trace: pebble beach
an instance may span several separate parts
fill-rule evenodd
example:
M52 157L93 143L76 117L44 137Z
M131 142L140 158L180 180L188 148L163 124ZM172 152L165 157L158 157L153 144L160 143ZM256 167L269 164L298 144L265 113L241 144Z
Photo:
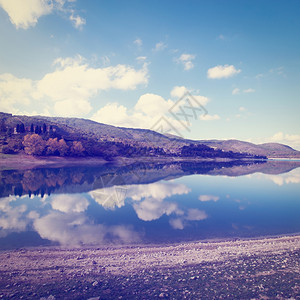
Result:
M100 247L72 248L51 247L47 248L25 248L0 252L0 299L152 299L300 299L300 235L293 236L244 240L194 242L181 244L159 245L127 245L120 246L112 245Z

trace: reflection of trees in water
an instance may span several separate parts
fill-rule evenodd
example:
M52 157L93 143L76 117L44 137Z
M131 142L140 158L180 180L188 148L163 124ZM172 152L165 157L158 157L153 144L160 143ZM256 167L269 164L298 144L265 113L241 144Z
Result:
M69 189L72 192L87 192L95 189L119 185L146 183L151 183L172 176L181 176L191 174L205 174L214 170L233 167L239 165L243 166L255 163L253 162L237 161L235 162L196 162L154 163L136 163L125 166L119 166L112 164L90 167L78 167L50 168L25 170L8 170L0 172L0 196L31 194L44 196L46 194L50 194L54 192L64 192Z

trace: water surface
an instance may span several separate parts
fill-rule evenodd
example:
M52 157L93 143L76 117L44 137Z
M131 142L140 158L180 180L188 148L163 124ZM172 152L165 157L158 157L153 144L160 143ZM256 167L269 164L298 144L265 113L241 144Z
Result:
M126 166L110 164L90 167L43 168L28 170L1 170L0 201L0 249L10 249L28 246L55 245L70 246L90 246L88 245L170 243L211 239L259 237L263 236L292 234L300 232L300 173L299 162L221 162L197 163L185 162L164 164L138 163Z

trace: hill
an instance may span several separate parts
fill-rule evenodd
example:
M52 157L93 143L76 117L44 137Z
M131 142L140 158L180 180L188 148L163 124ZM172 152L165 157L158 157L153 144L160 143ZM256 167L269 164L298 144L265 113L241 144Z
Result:
M28 146L34 143L33 136L45 147L38 153L28 153L26 154L43 155L78 156L99 156L107 159L111 159L118 156L125 157L158 156L181 157L224 158L230 158L234 159L249 158L277 157L300 158L300 152L295 150L288 146L274 143L257 145L251 143L235 140L219 141L221 140L190 140L184 139L171 135L164 135L154 131L146 129L135 129L112 126L84 119L34 116L24 116L0 113L0 152L5 153L24 153L28 152ZM26 139L29 139L26 145Z

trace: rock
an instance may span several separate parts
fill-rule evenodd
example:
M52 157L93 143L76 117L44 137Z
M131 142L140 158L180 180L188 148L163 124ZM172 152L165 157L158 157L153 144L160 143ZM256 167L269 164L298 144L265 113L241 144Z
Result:
M92 286L97 286L98 285L98 281L94 281L92 284Z

